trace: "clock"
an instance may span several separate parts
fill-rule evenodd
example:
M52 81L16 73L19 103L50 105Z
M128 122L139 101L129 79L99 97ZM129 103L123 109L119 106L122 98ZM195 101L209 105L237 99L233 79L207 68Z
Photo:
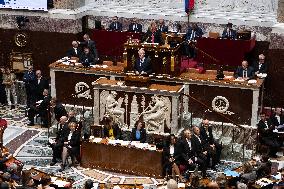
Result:
M25 33L16 33L14 37L14 40L17 46L22 47L26 46L28 41L28 35Z

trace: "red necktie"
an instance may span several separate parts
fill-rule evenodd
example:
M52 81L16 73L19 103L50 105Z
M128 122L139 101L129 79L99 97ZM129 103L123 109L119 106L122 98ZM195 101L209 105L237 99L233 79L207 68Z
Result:
M151 43L154 43L154 33L152 33L151 39Z

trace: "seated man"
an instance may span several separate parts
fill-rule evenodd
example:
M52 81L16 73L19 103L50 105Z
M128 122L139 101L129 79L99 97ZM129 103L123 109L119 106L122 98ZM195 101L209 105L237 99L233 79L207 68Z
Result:
M133 21L129 26L129 27L128 31L131 32L137 32L141 33L142 31L142 25L139 23L138 22L137 18L134 18Z
M84 67L90 67L88 66L93 65L95 64L95 60L94 56L90 53L90 51L88 47L86 47L85 46L84 51L80 58L80 61Z
M151 60L148 56L146 59L145 54L144 48L143 50L142 48L138 51L139 59L137 59L134 66L134 70L136 74L150 74L152 73L152 69Z
M268 69L268 64L265 60L265 56L262 54L260 54L259 57L258 61L254 62L254 70L255 74L263 73L267 73Z
M183 132L183 135L179 142L178 147L179 145L179 151L180 155L178 159L182 166L183 164L187 170L193 170L196 168L196 164L198 164L204 176L206 174L206 170L205 161L196 156L197 152L193 149L196 148L193 144L192 135L190 130L189 129L185 129Z
M193 134L191 139L192 147L193 151L194 151L196 156L200 163L199 163L201 171L202 171L203 176L206 176L206 169L209 164L210 157L211 153L210 155L205 147L204 142L204 140L203 142L200 135L200 131L199 127L195 126L193 126Z
M28 111L28 118L30 122L28 125L31 126L35 125L34 124L34 118L38 113L40 117L44 127L48 127L48 120L50 112L50 102L51 98L47 89L44 89L43 93L44 99L38 104L31 106L29 110Z
M233 27L232 23L228 23L226 27L223 31L222 36L222 38L232 39L236 39L237 35L235 30L232 29L232 25Z
M161 33L157 28L157 26L155 22L152 22L149 28L143 37L142 41L144 42L151 43L158 43L159 45L163 45L164 43L164 39L163 41Z
M260 116L261 119L257 125L258 131L259 137L258 135L259 141L259 142L266 145L270 147L269 150L269 156L272 157L277 157L276 154L280 146L276 139L277 138L273 132L273 131L275 127L271 121L271 120L267 118L265 113L261 113Z
M78 48L78 42L76 41L72 41L72 48L71 48L67 51L66 56L71 57L75 57L79 58L81 56L82 52L80 48Z
M56 122L59 122L61 117L63 116L67 116L67 113L65 107L55 98L57 97L53 97L50 102L51 107L53 110L54 115L56 120L58 121Z
M217 163L221 162L220 161L221 152L222 148L221 144L218 143L214 138L212 132L212 128L209 124L209 120L205 119L204 119L200 128L200 137L202 141L204 141L205 148L207 149L209 154L212 158L212 168L214 169Z
M249 66L247 61L243 61L242 64L242 66L239 66L235 72L234 75L235 78L247 80L254 78L255 75L254 72L253 68Z
M122 31L122 24L118 21L118 17L116 16L114 16L110 25L109 26L109 30L114 31Z
M197 39L202 37L203 33L202 29L200 27L199 28L197 24L193 23L192 26L189 26L186 34L187 45L185 47L187 56L188 55L192 58L196 57L195 44L195 43Z
M284 117L282 113L282 109L279 107L278 106L275 110L274 114L270 117L270 120L272 124L273 125L277 127L277 126L282 125L284 124Z
M50 147L52 148L53 154L52 163L51 161L50 166L52 166L56 164L57 163L57 159L60 159L63 147L63 141L61 139L63 138L63 134L67 132L68 132L69 128L68 127L67 118L66 116L62 116L59 121L59 128L56 134L56 136L55 140L49 143Z

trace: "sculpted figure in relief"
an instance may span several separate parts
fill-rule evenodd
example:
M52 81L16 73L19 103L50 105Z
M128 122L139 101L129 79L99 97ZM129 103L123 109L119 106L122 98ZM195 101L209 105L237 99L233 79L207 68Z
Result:
M124 125L124 114L125 110L119 106L122 104L120 103L116 100L115 99L117 95L118 94L114 91L110 91L112 92L107 96L106 101L106 113L113 117L115 121L121 125Z

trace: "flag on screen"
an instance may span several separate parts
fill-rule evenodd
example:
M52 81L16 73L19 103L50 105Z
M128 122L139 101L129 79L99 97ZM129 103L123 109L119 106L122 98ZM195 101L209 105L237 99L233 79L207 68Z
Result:
M187 14L194 9L194 0L185 0L185 11Z

